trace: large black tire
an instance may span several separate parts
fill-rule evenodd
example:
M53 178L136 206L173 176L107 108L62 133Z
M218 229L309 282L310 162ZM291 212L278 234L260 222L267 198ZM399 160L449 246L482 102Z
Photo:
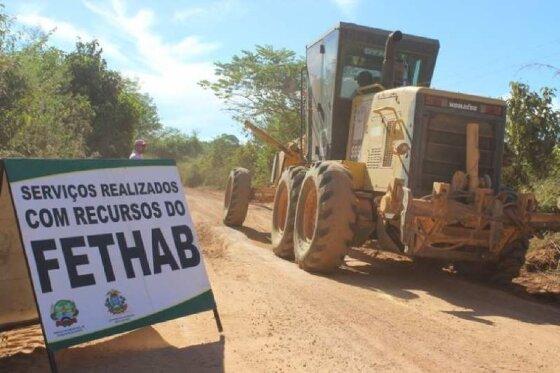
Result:
M497 263L458 262L454 264L454 268L457 272L470 278L483 281L487 281L498 284L509 284L514 278L518 277L525 262L525 256L529 246L528 239L519 239L509 244L503 251Z
M296 261L301 268L307 271L325 273L332 272L341 264L352 243L356 228L357 208L357 199L352 187L351 174L338 162L326 162L316 163L305 175L300 192L296 209L294 236L294 252Z
M241 226L246 218L251 192L251 177L249 171L244 168L235 168L230 173L227 182L224 201L223 220L224 224L232 227Z
M293 233L296 207L300 189L306 171L305 167L299 166L284 171L281 176L276 190L273 208L273 213L271 235L272 248L274 253L281 258L290 259L294 259Z
M510 283L515 278L519 276L521 269L525 263L526 253L529 247L529 240L525 238L521 238L508 245L501 254L500 260L497 264L497 269L492 278L493 281L499 283Z
M481 281L491 281L492 276L496 273L496 263L466 262L454 262L453 265L453 269L459 274L463 276L472 280Z

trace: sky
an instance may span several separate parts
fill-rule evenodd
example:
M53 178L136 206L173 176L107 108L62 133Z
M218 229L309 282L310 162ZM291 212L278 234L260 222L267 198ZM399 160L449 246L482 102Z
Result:
M544 86L560 88L560 77L551 70L534 64L552 65L560 68L560 1L486 0L455 1L389 0L289 0L282 1L260 0L164 0L156 1L134 0L3 0L8 14L14 17L18 25L38 28L46 32L52 31L51 44L64 50L72 50L77 38L100 40L108 66L139 82L142 90L154 98L162 124L188 132L195 131L205 140L223 133L241 134L240 125L231 119L220 101L197 85L201 79L214 79L214 61L227 61L242 50L251 50L256 45L270 44L277 48L286 47L304 56L306 46L341 21L434 38L440 40L440 50L431 86L441 89L494 97L507 97L509 82L513 80L528 83L534 90Z

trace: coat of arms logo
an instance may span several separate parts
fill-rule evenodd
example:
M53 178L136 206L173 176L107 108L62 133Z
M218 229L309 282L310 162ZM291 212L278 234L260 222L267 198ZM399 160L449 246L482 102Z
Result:
M50 317L55 321L57 326L67 327L77 322L77 316L79 312L74 301L70 300L66 300L62 299L57 301L56 303L51 306L51 312Z
M106 295L105 305L110 313L114 315L124 313L128 307L126 302L126 298L117 290L111 289L113 290L108 291Z

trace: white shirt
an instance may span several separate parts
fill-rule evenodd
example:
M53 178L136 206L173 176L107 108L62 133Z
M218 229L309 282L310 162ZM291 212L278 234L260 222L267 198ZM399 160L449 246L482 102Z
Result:
M139 153L137 153L134 151L133 151L130 156L129 159L134 159L136 160L143 159L143 155Z

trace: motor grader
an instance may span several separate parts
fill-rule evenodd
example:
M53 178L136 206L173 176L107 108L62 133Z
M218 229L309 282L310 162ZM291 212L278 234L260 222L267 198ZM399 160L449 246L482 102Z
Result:
M363 245L368 239L377 239L380 248L418 259L438 260L452 263L457 270L501 281L508 281L517 276L524 260L529 238L541 229L560 230L560 216L536 212L537 204L532 194L515 192L500 185L505 126L506 104L501 100L429 88L439 48L437 40L345 23L340 24L307 48L307 74L305 134L291 146L285 146L249 122L245 124L256 135L279 149L273 163L271 183L275 186L271 238L274 253L282 258L293 259L304 270L312 272L331 272L341 264L350 247ZM226 188L224 207L224 224L231 226L243 225L252 191L249 171L238 167L230 173Z

